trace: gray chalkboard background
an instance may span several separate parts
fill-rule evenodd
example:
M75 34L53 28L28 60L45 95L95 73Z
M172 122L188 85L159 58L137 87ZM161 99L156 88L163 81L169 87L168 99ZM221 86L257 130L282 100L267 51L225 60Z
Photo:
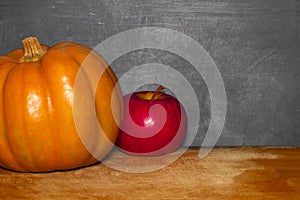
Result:
M30 0L24 1L18 0L2 1L0 3L0 54L3 55L13 49L21 47L21 40L28 36L37 36L41 42L50 45L63 41L74 41L93 48L102 41L111 36L125 30L141 27L160 27L172 29L184 33L203 45L215 62L223 78L227 97L227 114L224 128L221 136L217 144L230 146L251 145L285 145L300 146L300 140L300 5L300 0L250 0L246 1L230 0L154 0L150 1L142 0L66 0L44 1ZM192 145L200 145L206 133L210 119L210 99L206 85L201 77L187 61L171 53L153 49L145 49L127 54L115 61L112 66L118 77L133 67L143 63L152 62L162 63L173 67L184 75L190 82L197 93L200 105L201 115L198 133Z

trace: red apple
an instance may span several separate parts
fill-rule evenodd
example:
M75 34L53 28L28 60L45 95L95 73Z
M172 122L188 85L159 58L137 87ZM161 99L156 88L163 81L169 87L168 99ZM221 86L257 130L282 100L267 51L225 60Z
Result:
M155 91L147 91L135 92L124 97L125 107L125 115L123 124L121 128L121 133L116 144L121 150L130 155L155 156L164 154L175 151L182 143L185 137L186 132L187 120L186 112L180 102L175 97L160 91L165 88L161 86Z

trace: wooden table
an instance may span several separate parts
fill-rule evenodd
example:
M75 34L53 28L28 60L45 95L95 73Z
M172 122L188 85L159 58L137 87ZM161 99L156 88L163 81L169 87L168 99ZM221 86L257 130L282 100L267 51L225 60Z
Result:
M190 149L186 152L179 159L163 169L157 171L146 173L129 173L118 171L100 163L89 167L63 172L41 173L18 173L0 169L0 199L119 199L229 199L300 199L300 148L253 148L249 147L229 148L219 148L214 149L203 159L198 158L198 149ZM115 150L108 159L118 159L122 162L122 154ZM180 154L182 150L179 150L173 154Z

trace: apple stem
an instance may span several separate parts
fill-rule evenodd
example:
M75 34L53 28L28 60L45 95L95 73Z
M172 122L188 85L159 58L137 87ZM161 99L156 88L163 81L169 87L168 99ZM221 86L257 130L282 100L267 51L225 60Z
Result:
M155 91L152 96L151 99L152 101L158 93L162 90L166 88L165 87L161 85L155 90Z

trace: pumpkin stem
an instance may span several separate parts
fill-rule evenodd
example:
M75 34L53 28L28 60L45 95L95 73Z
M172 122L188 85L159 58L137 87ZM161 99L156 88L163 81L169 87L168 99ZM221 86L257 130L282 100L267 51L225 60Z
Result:
M150 100L153 100L161 90L165 89L165 87L161 85L155 90L155 91L152 96Z
M37 38L35 37L29 37L27 38L26 38L22 41L24 49L24 56L18 61L23 62L34 62L40 60L46 52L41 46Z

